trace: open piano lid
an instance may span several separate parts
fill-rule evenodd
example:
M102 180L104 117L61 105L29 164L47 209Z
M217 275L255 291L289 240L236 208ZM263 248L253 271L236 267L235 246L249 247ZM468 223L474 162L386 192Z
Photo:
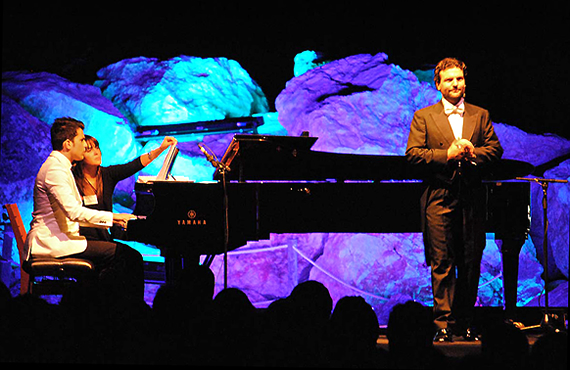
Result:
M298 158L299 152L308 153L318 138L305 136L282 136L251 134L235 134L222 158L221 162L231 169L226 174L226 179L231 180L288 180L293 173L298 171L300 164ZM217 168L213 179L221 179L222 175ZM299 176L294 176L296 180Z
M318 138L305 136L279 136L252 134L236 134L220 161L231 169L226 174L226 180L250 181L315 181L336 180L340 181L351 180L359 181L406 180L416 180L422 178L408 164L405 156L348 154L312 151L311 148ZM501 181L527 175L533 172L534 166L525 162L514 160L502 159L487 166L484 171L483 179ZM221 180L223 175L217 169L214 175L214 179Z
M222 158L221 162L230 168L230 172L226 172L226 179L244 181L250 180L257 181L296 180L319 181L332 180L365 180L408 179L412 178L404 156L388 156L347 154L312 151L311 148L318 138L305 136L293 137L294 136L250 135L237 134L233 139ZM222 175L217 169L214 175L214 179L220 180Z

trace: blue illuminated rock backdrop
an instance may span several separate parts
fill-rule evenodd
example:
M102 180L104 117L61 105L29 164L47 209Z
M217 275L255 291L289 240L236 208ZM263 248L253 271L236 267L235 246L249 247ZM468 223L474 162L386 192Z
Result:
M330 152L403 155L413 111L438 101L439 94L429 82L422 82L418 72L408 71L389 63L385 54L372 55L356 55L317 66L304 59L304 69L288 82L275 103L277 112L268 112L267 101L261 89L235 61L219 58L205 59L183 56L164 61L143 57L124 60L101 69L94 85L78 84L49 73L3 72L2 91L2 154L0 180L0 202L17 202L27 225L31 218L33 180L39 167L50 152L49 126L57 116L72 116L86 123L86 133L97 137L101 144L104 165L126 162L156 146L161 138L142 143L135 139L136 126L215 120L233 117L257 115L263 117L265 124L259 128L262 133L297 136L304 130L319 138L313 149ZM394 304L411 298L431 306L429 270L424 261L421 234L273 234L269 240L252 242L229 255L229 285L243 289L258 307L288 295L297 283L309 279L319 280L329 289L335 302L345 295L361 295L375 308L381 323L386 323L388 312ZM555 164L546 167L545 177L568 179L570 175L570 160L562 160L570 151L570 141L553 135L531 135L507 124L495 123L495 128L505 150L505 158L523 160L538 166L550 162ZM549 189L549 277L561 282L562 293L557 305L567 305L570 186L566 184L552 184ZM532 184L532 221L530 235L521 252L518 296L519 306L533 303L544 287L541 277L542 227L541 188ZM180 143L181 152L172 173L199 181L212 179L213 169L196 147L202 141L220 157L230 142L232 134L186 136ZM479 293L479 305L502 306L501 255L491 235L487 237ZM128 212L134 204L134 177L120 183L115 194L115 209ZM218 255L212 266L217 278L217 291L222 287L223 263ZM156 175L161 163L160 158L142 171L140 175ZM149 259L159 253L151 247L139 246Z
M232 117L247 117L257 113L268 112L268 103L260 87L236 61L223 58L203 58L180 56L163 62L155 58L146 58L142 57L124 60L99 70L97 74L99 79L95 83L101 90L104 96L110 99L119 110L134 124L139 126L219 120Z

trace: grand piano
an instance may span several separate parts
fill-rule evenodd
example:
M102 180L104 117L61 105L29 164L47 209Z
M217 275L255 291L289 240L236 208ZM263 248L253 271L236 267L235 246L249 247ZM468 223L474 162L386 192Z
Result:
M206 255L209 262L213 256L231 251L251 241L268 239L270 233L309 233L313 232L364 233L400 233L421 232L420 199L424 186L419 175L414 173L403 156L385 156L330 153L310 150L318 138L306 136L293 137L250 134L236 134L219 163L212 161L217 167L212 182L200 183L177 181L161 181L150 183L137 183L135 189L137 197L135 212L141 219L130 221L127 230L129 239L157 246L165 258L167 280L174 280L185 263L198 263L200 256ZM530 184L511 180L532 173L533 166L522 161L501 160L485 170L484 174L487 196L486 231L495 234L503 255L503 271L506 309L513 310L516 304L516 291L518 276L518 256L529 230Z

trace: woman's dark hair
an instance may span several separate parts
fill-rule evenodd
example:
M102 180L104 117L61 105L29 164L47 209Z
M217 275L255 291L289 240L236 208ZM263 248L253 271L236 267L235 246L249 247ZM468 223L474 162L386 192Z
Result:
M94 188L85 177L83 170L83 161L79 161L73 165L72 172L75 178L78 189L81 195L85 197L85 189L89 187L90 188ZM86 147L86 153L94 149L99 149L99 144L97 139L89 135L85 135ZM100 167L98 167L97 174L96 189L93 189L95 192L98 198L101 198L103 193L102 176Z

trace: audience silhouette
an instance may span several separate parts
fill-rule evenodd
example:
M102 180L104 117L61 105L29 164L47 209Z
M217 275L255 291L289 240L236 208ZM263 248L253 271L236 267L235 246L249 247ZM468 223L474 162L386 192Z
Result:
M375 368L388 363L388 359L386 351L377 347L377 341L380 334L380 330L376 314L373 309L362 297L356 296L347 296L338 300L331 317L330 323L329 350L328 357L330 366L335 368L342 367Z
M443 354L433 346L433 338L435 331L432 316L432 310L415 301L409 301L402 304L398 304L393 307L389 317L387 332L388 344L391 364L394 368L407 369L432 369L438 367L446 368L449 362Z
M481 350L480 354L466 356L460 360L460 367L467 370L472 369L499 369L503 370L510 369L535 369L529 366L529 343L525 334L513 325L497 318L488 320L483 327L481 339Z
M530 368L537 370L551 370L568 369L567 361L568 361L567 351L568 347L567 340L567 332L550 332L537 339L531 349L530 358Z
M289 296L276 300L265 309L255 308L244 291L234 288L224 289L214 296L215 278L209 267L198 265L185 269L176 282L162 285L157 291L151 306L95 282L83 285L78 284L64 295L59 304L49 304L44 299L30 295L11 296L5 284L0 283L0 363L20 363L180 365L231 367L235 366L357 368L407 368L423 369L439 367L469 369L496 368L567 369L567 333L553 333L542 336L531 348L523 331L501 321L491 322L483 328L480 354L452 361L436 348L432 341L434 329L429 308L412 301L395 305L391 312L387 329L388 349L382 349L377 344L380 331L375 311L361 296L347 296L339 299L335 306L327 288L320 282L310 280L298 284Z
M328 322L332 308L332 299L327 289L321 283L314 281L306 281L296 286L288 297L274 301L261 315L260 357L259 361L270 366L296 367L300 366L317 367L325 365L325 341L328 335Z
M256 325L256 310L245 293L237 288L228 288L219 292L213 301L212 310L210 318L210 326L205 330L204 347L201 352L204 356L202 362L211 366L245 366L253 364L256 344L255 340L259 329Z

